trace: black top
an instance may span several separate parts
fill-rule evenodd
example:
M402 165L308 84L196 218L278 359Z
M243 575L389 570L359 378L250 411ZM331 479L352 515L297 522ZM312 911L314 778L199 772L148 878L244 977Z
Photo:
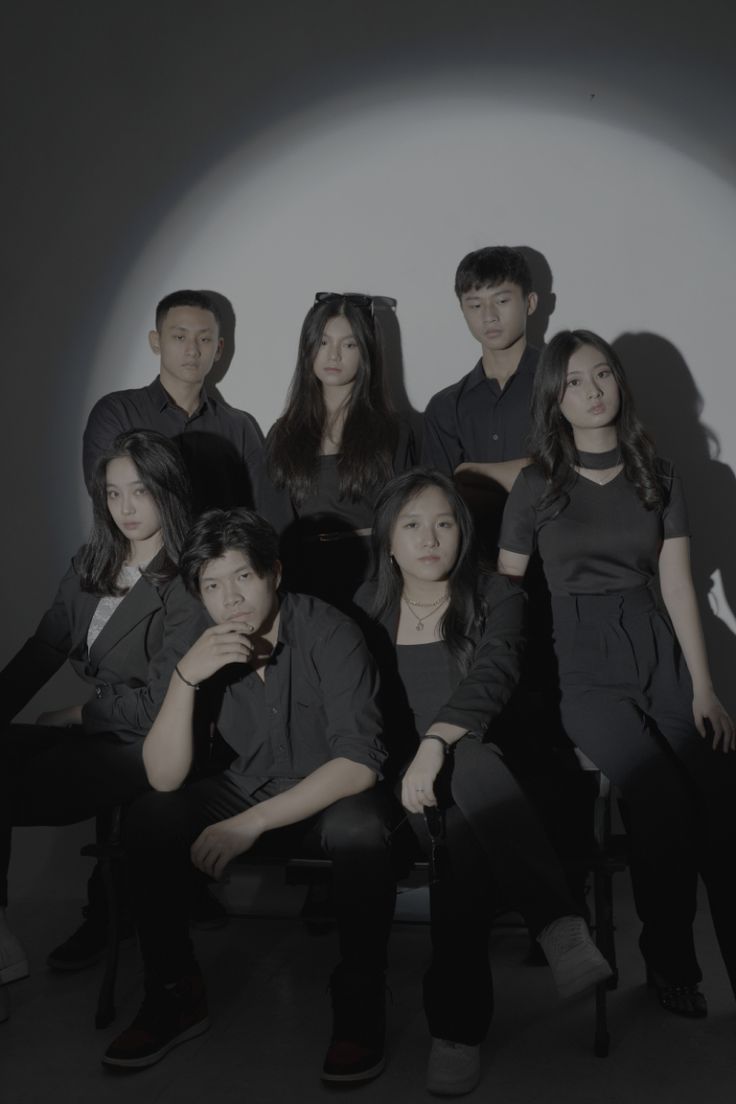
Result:
M193 487L193 513L209 507L233 508L239 506L255 508L279 529L289 520L290 510L286 496L278 494L266 476L262 432L252 416L205 392L199 407L191 416L179 408L163 387L159 377L150 386L110 393L97 402L90 413L83 437L83 464L85 480L89 488L96 464L101 454L109 449L118 434L131 429L150 429L176 441L181 451Z
M465 729L476 738L484 739L490 727L503 711L518 681L524 642L524 616L525 596L520 588L500 575L481 576L478 585L484 614L472 629L475 651L469 671L464 675L443 646L448 661L449 693L443 695L437 711L425 710L420 735L433 723L449 723ZM400 611L398 605L379 622L370 619L377 584L368 581L358 590L354 601L364 615L361 621L381 675L381 698L386 724L386 742L396 767L400 767L416 749L413 712L397 661L396 636ZM424 647L410 645L401 651L420 653L426 651Z
M357 501L341 496L339 486L338 454L319 456L318 486L315 492L300 503L292 502L294 512L297 516L296 530L300 535L372 528L375 510L375 501L383 487L383 482L378 483ZM399 475L415 464L415 441L410 425L402 418L398 418L398 436L392 462L393 475Z
M453 688L453 660L443 640L415 645L396 645L397 668L414 718L414 727L418 738L424 735L431 726L444 704L450 699Z
M9 722L68 659L78 676L95 687L95 695L82 708L82 724L87 733L114 733L124 740L145 735L159 712L174 666L204 629L201 603L187 593L179 576L157 586L143 575L124 597L88 650L87 632L101 595L84 592L73 563L60 584L53 604L44 615L33 635L0 673L0 721Z
M425 411L422 463L451 475L461 462L490 463L522 458L528 455L527 439L530 429L530 409L534 377L539 357L539 351L527 345L516 370L502 389L497 381L486 377L481 359L472 371L458 382L444 389L432 397Z
M208 682L205 706L215 711L217 730L236 755L228 768L240 787L251 794L274 780L288 787L331 759L342 757L364 765L380 775L386 753L381 740L382 722L376 699L378 686L375 669L362 634L354 622L320 600L304 595L287 594L282 601L277 644L262 680L252 668L231 665Z
M339 490L338 455L320 455L319 460L318 486L315 493L294 508L301 521L309 520L310 526L300 525L300 530L308 529L315 532L333 532L345 529L360 529L372 527L374 514L374 496L361 498L355 501L342 497Z
M686 509L680 479L669 462L658 459L656 465L666 492L665 506L662 511L647 510L623 472L602 486L578 474L567 496L541 510L538 505L547 485L536 464L523 469L509 496L504 514L500 542L501 549L528 555L538 546L552 596L612 594L649 585L657 574L659 556L664 539L689 535Z

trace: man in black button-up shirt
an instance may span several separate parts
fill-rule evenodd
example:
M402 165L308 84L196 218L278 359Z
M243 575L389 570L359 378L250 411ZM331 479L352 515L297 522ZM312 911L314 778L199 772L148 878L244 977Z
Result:
M526 344L527 319L537 307L537 295L532 291L530 270L521 252L505 247L490 247L468 254L460 263L456 274L455 289L466 324L482 348L482 357L469 374L432 397L425 412L422 462L457 478L477 520L482 520L482 533L487 552L493 554L505 497L526 460L532 389L539 353Z
M146 387L114 392L100 399L90 413L83 437L83 464L85 480L89 487L96 463L120 432L133 428L153 429L178 442L188 470L194 493L194 514L208 507L254 506L279 529L289 522L292 512L286 496L277 492L266 475L262 432L253 417L208 393L205 386L207 376L222 353L221 321L217 302L204 292L186 290L172 293L159 303L156 314L156 328L149 333L150 348L160 360L160 376Z
M322 1074L326 1080L365 1080L379 1073L383 1065L384 975L394 890L388 843L392 802L377 783L384 761L376 675L359 628L341 613L311 596L279 594L280 571L275 530L254 513L216 510L201 516L188 537L179 562L187 588L200 595L213 623L178 664L162 707L144 743L143 760L153 791L128 809L126 844L133 872L138 927L149 995L134 1026L113 1042L104 1059L109 1064L136 1068L157 1061L170 1047L207 1027L203 986L187 933L186 874L190 860L207 875L219 878L231 859L258 846L288 856L299 850L332 858L342 961L333 974L334 1032ZM195 703L214 726L224 759L203 777L187 781L195 756ZM182 998L166 1003L172 990Z

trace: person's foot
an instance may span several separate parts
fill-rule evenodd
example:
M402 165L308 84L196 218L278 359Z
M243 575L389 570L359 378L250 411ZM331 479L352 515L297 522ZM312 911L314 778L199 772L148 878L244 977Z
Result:
M480 1080L480 1045L470 1045L433 1037L428 1064L426 1086L427 1091L435 1095L456 1096L467 1094L477 1086Z
M29 975L29 965L27 955L20 941L12 931L4 916L0 919L0 986L19 980Z
M666 1010L674 1014L690 1018L705 1018L709 1012L705 995L701 992L697 983L680 985L667 982L656 973L647 969L647 985L656 991L661 1006Z
M354 1083L373 1079L383 1071L385 1063L385 982L383 973L366 975L338 968L333 973L330 984L333 1009L333 1027L332 1038L323 1063L322 1080L329 1082Z
M77 930L72 933L67 939L51 951L47 957L47 965L52 969L62 971L74 971L84 969L93 965L105 957L107 951L108 933L107 922L86 918ZM121 921L120 934L120 944L129 943L134 937L134 930L131 920Z
M594 942L583 918L571 915L559 918L545 927L537 937L549 963L560 997L570 997L580 994L612 976L611 967Z
M210 1025L204 984L200 973L182 978L172 986L147 985L146 996L138 1013L130 1025L111 1043L102 1059L103 1064L114 1067L133 1069L147 1068L160 1060L173 1048L204 1033Z

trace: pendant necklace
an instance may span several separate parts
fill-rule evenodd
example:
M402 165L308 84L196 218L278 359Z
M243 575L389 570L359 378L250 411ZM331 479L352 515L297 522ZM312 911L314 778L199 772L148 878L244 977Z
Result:
M408 610L417 621L416 629L417 633L424 630L424 621L431 617L443 603L447 601L449 596L445 594L435 602L430 604L410 601L406 595L402 595L404 601ZM428 608L428 612L420 617L412 607L414 606L424 608Z

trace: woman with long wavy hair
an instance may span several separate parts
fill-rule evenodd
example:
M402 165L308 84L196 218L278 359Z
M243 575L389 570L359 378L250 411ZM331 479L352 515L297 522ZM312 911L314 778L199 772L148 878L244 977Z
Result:
M395 306L394 301L349 293L319 293L302 326L296 368L290 386L285 411L270 431L267 442L268 470L274 485L289 492L296 519L283 539L283 559L289 587L311 593L344 608L349 606L354 591L367 575L370 561L369 544L376 496L388 479L414 463L414 441L409 426L392 409L386 394L380 344L375 321L375 307Z
M537 373L533 401L532 464L521 472L507 502L500 541L499 572L522 577L533 549L538 547L551 593L563 723L570 738L620 789L624 798L635 899L642 926L640 942L649 980L665 1009L684 1016L703 1017L707 1011L692 934L698 872L707 886L716 930L731 982L736 991L736 893L734 879L736 769L734 724L713 690L690 568L688 525L680 479L670 463L658 458L637 417L621 363L612 348L595 333L581 330L559 332L544 350ZM666 610L662 612L655 588L657 583Z
M98 463L92 489L94 523L88 541L74 557L53 602L31 637L0 674L0 984L17 980L29 972L25 951L10 929L5 914L12 825L58 825L74 823L127 800L148 786L140 754L143 740L162 700L173 668L197 629L198 605L187 593L178 576L177 557L189 524L189 482L174 443L153 431L133 430L120 435ZM78 696L87 700L41 714L35 725L9 723L67 660L92 691ZM49 957L60 968L77 968L84 954L104 948L106 920L99 900L80 930Z
M432 1040L427 1079L428 1090L446 1095L469 1093L480 1077L480 1047L493 1015L493 992L488 956L489 929L497 906L496 885L501 884L520 907L549 960L561 995L574 995L610 975L608 964L594 945L572 899L559 862L535 814L494 741L502 739L502 714L518 680L523 643L524 597L520 589L498 575L479 575L472 523L467 507L450 480L439 472L419 468L392 479L378 499L373 534L376 579L360 588L355 600L369 618L364 627L381 673L386 744L397 768L404 766L400 795L419 842L430 855L440 836L436 875L430 887L433 958L424 982L424 1003Z

